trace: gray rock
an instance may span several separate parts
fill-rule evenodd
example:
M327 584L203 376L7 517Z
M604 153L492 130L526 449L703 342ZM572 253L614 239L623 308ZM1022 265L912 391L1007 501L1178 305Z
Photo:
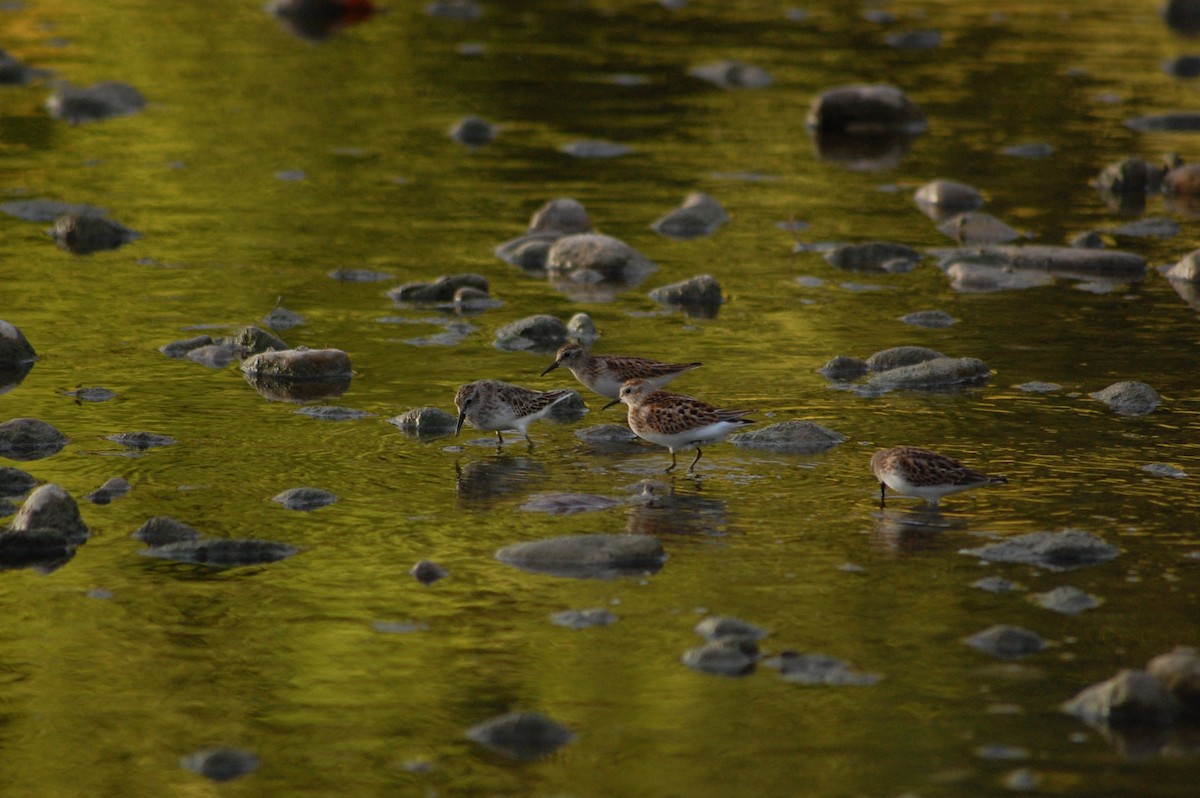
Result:
M1161 681L1180 700L1184 712L1193 717L1200 717L1200 650L1189 646L1178 646L1172 651L1151 659L1146 668L1147 672Z
M942 353L925 347L907 345L894 347L879 351L873 354L865 361L869 371L882 372L947 357Z
M609 509L623 505L621 501L603 496L579 493L547 493L533 495L523 503L518 509L533 512L539 512L551 515L571 515Z
M681 660L687 667L700 672L734 677L747 675L753 671L758 659L758 646L752 641L734 637L722 637L711 640L699 647L688 650L682 656Z
M808 127L822 134L897 134L914 135L924 132L928 126L924 113L897 88L886 85L850 85L827 90L819 95L811 105L806 121Z
M493 141L497 134L497 127L477 116L467 116L456 122L449 131L450 137L458 143L472 147L482 147Z
M612 578L624 575L641 575L658 571L665 560L665 554L657 538L645 535L582 534L565 536L510 545L496 552L495 557L500 561L523 570L557 576L576 578Z
M979 579L970 586L992 593L1001 594L1011 592L1022 588L1017 584L1001 577L994 576Z
M86 542L90 532L82 519L78 506L73 497L57 484L49 483L36 488L28 497L10 524L10 530L17 532L44 531L56 532L64 536L69 543L78 545Z
M846 436L810 421L792 420L777 423L743 433L738 433L729 437L729 442L738 447L770 451L804 454L813 454L828 450L847 440Z
M990 562L1002 562L1026 564L1056 571L1063 571L1111 561L1120 554L1116 547L1089 533L1077 530L1066 530L1058 533L1038 532L1022 535L981 547L960 550L960 553L975 556Z
M449 576L449 571L433 561L427 560L421 560L413 566L409 573L418 582L423 585L429 585Z
M154 516L142 524L131 536L153 547L189 541L197 541L200 537L200 533L190 526L168 516Z
M1093 398L1103 402L1120 415L1143 415L1153 412L1163 401L1155 389L1144 383L1136 381L1124 381L1115 383L1099 391L1088 394Z
M349 356L343 351L336 349L315 349L298 348L279 351L271 351L253 355L242 362L241 371L250 376L293 381L330 381L349 378L353 374Z
M725 89L744 88L764 88L773 82L772 76L763 68L735 60L722 60L692 67L688 71L689 75Z
M948 328L960 321L941 310L929 310L910 313L899 318L903 323L923 328L938 329Z
M263 323L272 330L277 331L284 331L306 323L303 316L295 312L282 307L276 307L262 319ZM286 349L286 345L277 348Z
M1034 770L1030 768L1018 768L1007 773L1002 781L1003 786L1010 791L1030 792L1036 790L1042 782L1042 777Z
M793 651L784 651L780 655L767 659L764 664L779 671L782 678L787 681L806 686L868 686L876 684L882 678L877 674L857 672L844 662L830 656L818 653L801 654Z
M115 499L123 496L131 490L132 486L128 481L121 477L115 477L109 479L97 489L82 497L98 505L106 505Z
M16 201L0 204L0 212L24 221L37 222L52 222L60 217L70 215L107 216L107 209L80 203L68 203L44 199L33 199Z
M306 406L295 411L296 414L307 416L315 419L334 422L356 420L373 417L372 413L352 408L337 406Z
M1029 382L1014 386L1018 390L1028 393L1047 393L1062 390L1062 386L1055 383L1036 381Z
M1173 77L1186 79L1200 77L1200 56L1192 55L1180 55L1164 63L1163 68L1164 72Z
M49 73L44 70L31 68L4 51L0 50L0 85L25 85Z
M682 240L688 240L711 235L725 223L730 220L722 205L705 193L694 192L687 195L680 207L671 211L653 223L652 228L661 235Z
M621 157L634 151L631 146L605 140L574 140L563 145L559 148L565 154L582 159L604 159Z
M1160 463L1151 463L1142 466L1140 469L1155 476L1180 479L1187 478L1188 474L1182 470L1168 464Z
M1105 727L1110 725L1141 724L1164 726L1173 723L1182 710L1181 702L1159 678L1143 671L1126 669L1107 680L1087 687L1061 706L1062 710L1090 724Z
M287 544L270 541L248 539L244 540L213 540L197 539L151 547L140 552L144 556L184 563L206 565L219 568L266 564L282 560L296 553L300 550Z
M956 181L938 179L925 184L915 192L913 198L920 210L936 222L963 212L975 210L983 206L985 201L982 195L972 187Z
M723 303L724 299L719 283L710 275L699 275L683 281L660 287L649 292L650 298L664 306L679 308L689 311L696 310L703 314L706 309L713 311Z
M708 616L697 623L693 630L697 634L710 641L727 638L756 642L767 637L770 633L766 630L732 616Z
M1170 238L1178 235L1181 230L1179 223L1172 219L1161 217L1150 217L1106 229L1105 231L1115 236L1138 238Z
M654 264L627 244L613 237L595 233L581 233L562 237L555 241L547 253L546 268L552 273L568 277L577 282L592 282L613 281L634 282L643 278L655 269Z
M102 387L88 387L84 388L78 388L64 392L66 396L70 396L80 403L85 402L99 403L111 400L117 396L116 392Z
M159 347L159 351L168 357L174 359L182 359L190 352L197 349L214 344L214 340L209 335L205 334L191 338L172 342Z
M866 362L859 358L838 355L827 362L818 372L831 381L849 381L865 375L870 369Z
M74 254L85 255L104 250L115 249L138 238L139 234L108 218L98 216L70 214L57 218L49 234L60 248Z
M611 625L617 621L618 617L608 610L601 608L593 608L589 609L561 611L550 616L550 621L555 625L577 630L594 627Z
M272 501L276 502L291 510L308 511L318 509L336 502L338 497L329 491L308 487L298 487L286 490L272 497Z
M425 13L436 18L461 22L475 22L483 16L483 8L473 0L435 0L425 5Z
M486 293L489 289L487 278L477 274L465 273L453 275L443 275L430 282L414 282L401 285L388 291L388 296L396 302L446 302L453 301L454 296L460 288L469 287L477 289Z
M976 755L982 759L990 761L1015 761L1028 759L1030 755L1030 750L1021 747L999 744L989 744L975 748Z
M465 286L458 289L455 293L452 301L447 305L439 306L445 309L456 311L460 313L469 312L477 312L498 307L504 304L500 300L490 297L488 293L472 287ZM468 325L464 325L468 333L476 329Z
M635 445L640 447L639 439L625 424L603 424L588 427L575 431L574 435L581 440L595 446L618 446Z
M1073 586L1061 586L1044 593L1033 594L1030 598L1041 606L1059 613L1070 615L1078 614L1087 610L1100 606L1104 601Z
M408 434L423 437L433 437L453 434L457 424L457 417L438 408L430 407L419 407L411 409L400 415L387 420Z
M182 357L187 360L214 369L223 369L233 362L241 358L243 354L235 345L228 341L221 342L195 348L186 352Z
M838 268L853 271L904 273L916 267L923 255L913 248L900 244L888 242L869 242L864 243L839 246L824 255L825 261Z
M229 342L238 353L240 357L246 357L271 351L284 351L290 349L283 340L271 333L256 326L250 325L237 331L231 338Z
M990 214L975 211L961 213L946 220L938 226L938 230L961 245L972 246L987 244L1002 244L1016 240L1022 236L1020 232Z
M553 232L560 236L592 232L592 225L583 205L572 198L557 198L546 203L533 214L529 227L529 232Z
M568 331L565 324L555 317L545 314L538 314L515 321L496 330L494 347L508 351L536 351L555 350L568 340Z
M251 752L233 748L219 748L197 751L179 760L182 767L216 782L226 782L256 771L261 765L259 758Z
M870 387L883 390L900 389L936 389L985 382L990 376L990 369L984 362L976 358L950 358L942 357L907 366L899 367L875 374L869 381Z
M550 718L531 712L514 712L493 718L468 730L465 736L489 749L510 758L523 761L532 761L549 755L570 742L575 736L570 730Z
M0 498L20 497L37 485L37 479L28 473L14 467L0 467Z
M1041 142L1033 142L1007 146L1001 149L1001 153L1013 157L1033 159L1039 159L1046 158L1054 153L1054 149L1051 145Z
M1096 231L1086 231L1078 234L1070 240L1069 245L1074 248L1101 249L1105 247L1106 243L1103 237Z
M1041 651L1046 645L1045 641L1036 634L1024 628L1005 625L997 625L963 639L963 642L975 649L1002 659L1017 659Z
M35 351L18 327L0 319L0 369L12 369L34 361L37 356Z
M532 274L539 274L546 271L549 254L555 242L564 236L556 231L542 231L523 235L499 245L494 252L497 257L506 262Z
M1082 249L1063 246L1035 245L998 245L933 251L941 269L948 270L953 264L969 264L1048 273L1053 275L1078 279L1140 280L1146 275L1147 267L1144 258L1137 254L1115 250Z
M118 82L102 82L83 88L64 83L47 99L46 106L52 116L67 121L73 125L133 114L141 110L145 104L143 97L134 87Z
M364 269L351 269L339 268L328 273L329 277L340 282L363 283L381 282L393 279L393 275L385 272L380 272Z
M884 41L889 47L902 50L921 50L937 48L941 44L942 36L940 32L934 29L919 29L898 32L886 35Z
M1050 285L1055 281L1049 273L1030 271L1018 271L1007 267L958 262L949 266L945 271L954 290L966 293L984 293L1009 290L1019 290Z
M1200 131L1200 112L1173 112L1164 114L1150 115L1133 118L1125 121L1125 126L1137 132L1191 132Z
M176 444L176 440L170 436L142 431L137 432L118 433L105 436L105 439L133 450L143 450Z
M19 461L30 461L48 457L60 451L68 441L67 437L49 423L34 418L16 418L0 424L0 456Z

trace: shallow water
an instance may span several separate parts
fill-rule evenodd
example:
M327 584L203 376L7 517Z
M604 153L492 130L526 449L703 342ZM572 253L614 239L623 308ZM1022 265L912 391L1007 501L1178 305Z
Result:
M0 784L8 795L153 795L196 789L180 758L221 744L255 751L263 767L225 788L241 795L997 795L1011 770L1031 767L1044 791L1068 795L1193 795L1200 770L1196 753L1136 755L1057 709L1081 688L1181 644L1200 644L1197 402L1197 314L1154 269L1143 282L1096 294L1067 281L1023 291L958 294L928 259L909 275L844 273L792 244L880 239L926 248L953 245L911 202L912 189L939 176L972 184L989 198L985 210L1050 245L1134 219L1109 209L1089 182L1110 160L1200 152L1198 134L1135 133L1120 124L1132 116L1196 107L1196 84L1164 75L1161 61L1200 48L1164 27L1152 3L896 2L891 26L867 21L858 5L812 2L797 22L777 3L692 3L677 11L635 2L487 3L478 22L438 19L403 4L317 44L294 37L253 3L33 0L0 12L0 48L77 85L120 79L148 97L142 114L72 128L42 110L50 83L0 87L0 198L92 203L143 236L122 249L81 257L55 249L40 224L0 216L0 318L21 328L42 357L23 383L0 397L0 420L27 415L53 423L72 440L57 456L15 465L80 497L119 474L134 488L107 506L80 503L93 536L61 570L1 573ZM807 418L850 436L826 455L790 456L713 445L692 474L662 478L666 451L596 452L574 438L577 428L623 418L594 397L583 423L534 425L534 450L465 429L462 440L409 438L385 419L422 404L450 410L457 385L487 377L543 388L573 385L563 369L539 379L550 357L493 349L493 330L535 312L567 317L584 310L602 331L596 350L705 363L672 386L726 407L753 408L761 422ZM308 323L279 334L290 344L345 349L357 371L348 392L325 402L375 414L358 421L320 421L258 395L237 372L165 358L156 348L213 327L219 335L263 318L279 300ZM576 197L597 227L644 252L659 270L608 302L578 302L492 256L545 200ZM893 168L863 172L817 158L803 118L818 91L848 82L885 80L902 87L928 114L930 129ZM826 653L884 678L870 687L797 687L766 667L739 679L696 673L679 663L705 614L734 615L770 631L762 649ZM659 573L604 582L524 574L492 559L501 546L560 534L625 531L659 535L670 558ZM903 343L984 359L994 372L986 385L950 393L899 391L872 398L834 388L814 371L836 354L860 356ZM881 509L867 460L877 446L927 444L1010 478L1010 484L952 498L932 517L907 498ZM151 515L171 515L216 538L268 538L303 549L285 562L223 571L144 558L129 534ZM1118 560L1065 574L978 562L957 552L999 536L1068 528L1085 529L1121 547ZM462 272L483 273L503 306L466 320L478 328L455 346L412 345L453 316L393 306L384 291L403 282ZM543 712L577 733L574 742L541 762L509 762L470 743L466 729L510 709ZM680 243L648 228L693 189L714 195L733 219L713 237ZM576 491L626 499L644 478L665 479L662 502L557 517L519 509L533 495ZM714 320L660 311L645 291L704 272L716 276L729 299ZM1013 665L967 648L960 639L997 623L1021 624L1053 644ZM1176 238L1112 240L1157 266L1200 246L1196 220L1152 198L1145 213L1180 222ZM1153 384L1166 403L1145 418L1118 417L1087 394L1125 378ZM686 75L690 67L728 57L767 68L775 82L764 89L723 90ZM1061 617L1026 596L1070 584L1105 599L1097 610ZM310 513L288 511L269 498L303 484L335 492L338 502ZM446 134L467 113L502 126L493 144L469 151ZM552 612L605 606L620 618L613 626L574 631L549 623ZM634 153L610 160L575 160L557 148L579 138L628 143ZM916 27L942 31L937 50L893 51L883 36ZM134 456L104 436L144 430L179 441ZM898 316L937 307L960 321L941 331L903 325ZM442 564L452 576L425 588L407 573L422 558ZM343 267L392 273L384 283L337 283L326 275ZM1028 589L996 596L969 585L998 574ZM65 396L75 386L105 386L119 397L97 404ZM976 750L992 743L1027 749L1024 760L988 760ZM1044 160L1006 156L1004 147L1042 142L1055 148ZM1141 471L1146 463L1168 463L1192 475L1177 481ZM1063 386L1043 395L1014 387L1036 379ZM419 624L409 635L379 630L401 620ZM776 225L793 217L810 225L793 236ZM463 42L482 43L482 56L460 55Z

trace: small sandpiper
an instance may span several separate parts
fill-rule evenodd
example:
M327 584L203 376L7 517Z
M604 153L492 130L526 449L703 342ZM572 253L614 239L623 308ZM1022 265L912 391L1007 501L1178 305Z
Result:
M617 398L604 407L623 402L628 406L628 425L637 436L649 442L667 447L672 455L672 465L665 470L669 473L676 467L676 452L695 447L698 454L687 470L691 473L702 455L701 446L722 441L732 431L754 422L743 417L754 411L719 409L700 400L688 396L657 390L649 380L633 379L624 383Z
M464 421L479 430L496 432L499 445L503 443L501 432L507 430L519 432L532 444L528 434L528 428L533 422L546 416L556 404L575 393L569 390L537 391L496 380L483 380L466 384L460 387L454 400L459 412L456 435L460 434Z
M880 483L881 507L885 502L885 486L902 495L924 499L929 504L937 506L941 498L983 485L1007 483L1007 477L989 475L966 466L952 458L924 448L909 446L898 446L878 451L871 458L871 470Z
M572 342L564 345L558 350L555 361L542 372L542 377L562 365L571 371L578 381L596 393L610 399L618 399L621 387L627 381L633 379L643 379L656 390L682 374L699 367L702 363L671 364L640 357L612 355L593 355L580 343Z

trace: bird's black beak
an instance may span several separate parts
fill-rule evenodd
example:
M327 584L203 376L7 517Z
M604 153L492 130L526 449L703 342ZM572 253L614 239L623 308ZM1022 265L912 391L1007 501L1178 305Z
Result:
M545 376L545 375L559 367L560 363L556 360L543 371L540 376Z
M601 409L602 411L620 403L622 401L618 398L611 401L605 405Z
M460 433L465 420L465 410L460 411L457 422L455 436L458 436Z

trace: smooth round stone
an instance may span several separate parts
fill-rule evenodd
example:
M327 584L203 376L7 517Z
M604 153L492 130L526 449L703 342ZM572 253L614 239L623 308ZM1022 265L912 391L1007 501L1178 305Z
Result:
M758 659L758 647L752 640L733 637L722 637L710 641L699 647L688 650L682 656L681 661L688 667L699 672L734 677L747 675L754 670Z
M96 490L84 496L84 498L98 505L107 505L114 499L122 497L131 490L132 486L128 481L121 477L115 477L108 480Z
M449 132L451 138L461 144L472 147L482 147L493 141L497 134L497 127L477 116L468 116L454 123Z
M210 540L200 539L177 542L152 547L139 552L144 556L184 563L206 565L218 568L257 565L280 561L296 553L300 550L289 545L272 541L254 540Z
M308 487L299 487L286 490L272 497L272 501L279 503L287 509L301 511L311 511L331 504L337 501L337 496L329 491Z
M946 357L943 353L925 347L906 345L881 350L871 355L865 362L870 371L883 372Z
M1088 394L1092 398L1103 402L1120 415L1143 415L1153 412L1162 402L1161 396L1149 385L1136 381L1123 381L1111 385L1099 391Z
M499 245L494 251L496 257L527 272L538 274L546 271L550 252L555 242L564 236L556 231L538 231L523 235Z
M457 417L438 408L430 407L418 407L388 420L407 434L422 437L454 434L457 424Z
M763 88L771 85L773 79L768 71L760 67L735 60L723 60L695 66L689 69L688 74L722 88L730 89L739 88Z
M571 610L555 613L550 616L550 622L555 625L576 630L610 625L618 621L618 616L604 608L592 608L581 610Z
M241 365L241 371L249 375L284 380L298 380L327 381L350 377L353 373L349 356L343 351L336 349L309 349L299 348L280 351L262 352L244 360Z
M1163 68L1166 73L1174 77L1186 79L1200 77L1200 56L1194 55L1181 55L1164 63Z
M59 452L67 442L67 437L49 423L34 418L15 418L0 424L0 456L19 461L30 461L44 458Z
M812 454L828 450L847 440L846 436L810 421L792 420L777 423L743 433L739 433L729 437L729 442L739 447L770 451L803 454Z
M425 13L436 18L461 22L474 22L481 18L484 13L483 8L473 0L435 0L425 5Z
M169 516L154 516L142 524L131 536L153 547L188 541L194 541L200 539L200 533L192 527Z
M542 350L555 350L567 341L569 333L565 324L556 317L545 314L538 314L515 321L496 330L494 347L507 351Z
M0 467L0 496L5 498L22 496L37 485L38 480L26 472L13 467Z
M592 232L592 225L584 206L576 200L569 198L557 198L546 202L532 215L528 230L532 232L554 232L560 235L567 235Z
M1047 592L1035 594L1029 597L1036 603L1045 608L1065 615L1074 615L1099 606L1103 603L1103 600L1072 586L1061 586Z
M1134 156L1106 165L1097 178L1095 183L1102 193L1118 195L1124 194L1143 195L1159 191L1165 172L1160 167L1149 164L1140 157Z
M967 293L984 293L1011 290L1017 290L1052 285L1055 279L1049 274L1035 271L1015 271L1005 266L993 266L977 263L958 262L949 266L945 272L954 290Z
M657 538L646 535L579 534L514 544L498 550L495 554L497 560L526 571L573 578L612 578L624 575L641 575L657 572L665 560L665 554Z
M874 375L869 382L870 387L881 389L924 389L941 388L985 382L990 376L991 372L987 364L976 358L947 358L943 357L925 361L917 364L891 369Z
M439 303L452 301L457 291L464 287L471 287L487 293L489 289L488 280L481 275L470 273L451 275L443 275L430 282L413 282L404 284L388 291L388 296L396 302L434 302Z
M850 85L827 90L814 99L806 120L808 127L824 134L852 134L877 133L914 135L924 132L928 126L924 113L900 89L887 85Z
M366 283L381 282L393 279L393 275L389 273L375 271L364 269L351 269L341 268L328 272L330 278L340 282L355 283Z
M242 354L236 346L228 342L221 342L190 349L183 355L183 359L214 369L223 369L240 358Z
M1200 250L1194 250L1186 255L1179 261L1162 271L1163 276L1171 280L1193 283L1200 283Z
M825 254L825 261L838 268L851 271L903 273L912 270L924 256L914 249L905 245L888 242L867 242L865 243L840 246Z
M1032 142L1004 147L1000 152L1011 157L1015 157L1033 159L1039 159L1046 158L1054 153L1054 148L1049 144L1038 142Z
M137 432L119 433L105 436L105 440L116 443L133 450L143 450L176 444L176 440L170 436L142 431Z
M685 308L716 308L725 301L719 284L715 278L710 275L699 275L683 281L660 287L649 292L650 298L662 305Z
M1156 677L1166 685L1183 704L1186 710L1194 716L1200 714L1200 649L1188 646L1178 646L1172 651L1151 659L1146 668L1147 672Z
M933 329L944 329L956 324L959 320L940 310L929 310L910 313L899 318L900 321L911 326Z
M1107 245L1102 235L1096 231L1086 231L1080 233L1072 238L1069 243L1071 247L1075 248L1094 249L1102 249Z
M594 445L624 445L637 443L640 439L624 424L602 424L588 427L575 431L574 436L585 442Z
M1001 244L1017 240L1022 234L999 219L987 213L972 211L958 214L948 219L938 226L938 230L962 245L969 246L988 244Z
M1066 530L1058 533L1042 532L1029 533L984 546L960 550L960 554L968 554L990 562L1018 563L1036 566L1052 570L1069 570L1085 566L1104 563L1116 558L1120 552L1116 547L1089 533L1077 530Z
M574 736L573 732L550 718L531 712L515 712L495 717L468 730L466 737L494 751L510 758L525 761L538 759L547 756L570 742Z
M869 686L877 683L882 678L877 674L858 672L841 660L819 653L802 654L792 651L786 651L765 661L765 665L779 671L782 678L793 683L808 686Z
M1118 725L1127 724L1146 724L1164 726L1173 722L1183 709L1180 699L1158 678L1144 671L1126 669L1107 680L1088 687L1060 706L1063 711L1089 723Z
M711 235L729 220L729 216L718 202L707 194L696 192L687 195L681 207L671 211L653 223L652 228L661 235L682 240L688 240Z
M136 113L145 106L145 100L135 88L126 84L111 81L98 83L84 88L76 87L64 82L46 101L46 106L52 116L76 124L91 122Z
M834 357L817 371L828 379L835 381L847 381L856 379L866 374L870 369L866 361L859 358L838 355Z
M1014 761L1028 759L1031 751L1022 747L999 744L987 744L975 749L976 756L989 761Z
M1006 625L997 625L963 639L963 642L975 649L1002 659L1017 659L1041 651L1046 645L1045 641L1036 634L1024 628Z
M81 544L89 538L89 531L82 519L75 499L60 486L51 482L37 488L28 497L10 524L10 529L14 531L52 531L62 534L70 543Z
M88 215L67 215L57 219L52 228L50 234L60 249L79 255L85 255L104 250L115 249L138 238L139 234L108 218Z
M259 758L251 752L233 748L218 748L198 751L181 759L180 764L184 768L217 782L226 782L256 771L261 765Z
M567 275L579 282L618 281L631 281L645 276L654 270L654 264L627 244L613 237L594 233L582 233L561 237L554 242L547 253L546 268L552 272Z
M1188 474L1182 470L1168 464L1160 463L1152 463L1141 466L1141 470L1158 477L1181 479L1187 478Z
M10 369L33 362L37 356L35 351L22 332L14 325L0 319L0 369Z
M1141 280L1148 270L1145 259L1138 254L1114 250L1083 249L1064 246L1034 245L990 245L979 247L936 251L940 267L947 270L953 265L964 264L991 268L1040 272L1076 279Z
M697 623L692 631L710 641L730 637L754 642L766 638L770 633L766 630L732 616L708 616Z
M449 576L449 571L435 562L428 560L421 560L410 569L409 573L418 582L423 585L429 585Z

